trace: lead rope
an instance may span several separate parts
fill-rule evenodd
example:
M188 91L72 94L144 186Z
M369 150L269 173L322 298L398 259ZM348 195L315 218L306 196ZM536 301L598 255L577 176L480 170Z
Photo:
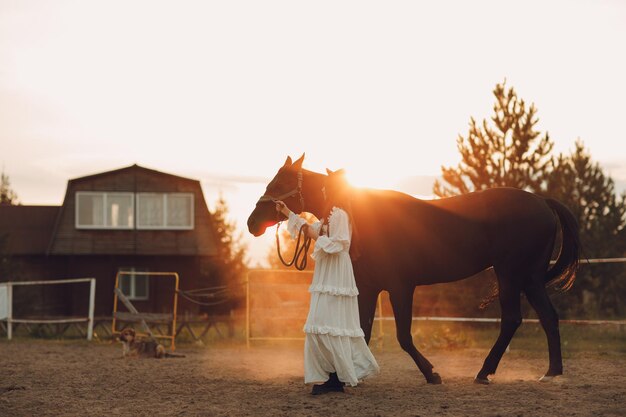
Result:
M301 271L306 269L308 258L308 253L311 242L311 238L305 235L304 229L307 224L302 225L299 230L293 258L290 262L286 262L281 255L280 245L279 230L281 223L279 220L276 229L276 239L277 251L280 261L287 267L295 266L297 270ZM301 240L304 235L304 239L301 247Z

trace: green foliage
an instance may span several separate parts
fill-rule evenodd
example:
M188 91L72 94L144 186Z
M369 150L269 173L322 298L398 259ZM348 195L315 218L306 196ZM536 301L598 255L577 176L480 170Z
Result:
M626 252L626 194L617 197L613 180L605 175L599 164L594 162L581 141L577 141L575 150L569 155L560 155L555 161L553 169L546 177L546 187L545 194L562 202L571 209L579 223L584 258L600 258L623 257ZM584 265L584 260L577 276L576 285L572 290L579 300L576 308L569 308L580 315L624 316L625 311L621 301L626 295L626 269L624 264Z
M442 167L443 181L435 183L434 193L441 198L501 186L516 187L557 199L570 208L579 222L584 257L591 258L621 257L626 255L626 194L617 196L613 182L578 141L573 153L555 158L551 155L553 145L547 133L543 134L536 129L537 111L534 105L526 106L524 100L519 99L513 88L506 89L504 84L498 84L493 92L496 100L490 124L485 120L479 125L472 117L467 137L459 136L457 143L462 160L456 168ZM626 312L620 300L626 298L626 269L623 264L608 264L596 266L585 265L583 259L572 293L553 297L560 310L569 316L590 317L599 316L603 317L624 316Z
M591 242L595 244L587 249L587 256L622 256L624 249L624 242L620 245L615 245L612 241L620 235L626 225L626 193L619 198L616 194L613 180L605 175L598 163L594 163L581 141L576 141L576 148L572 154L567 156L560 155L554 164L554 168L547 176L545 194L559 200L570 208L579 222L582 243L587 248Z
M547 133L543 135L536 129L537 118L534 104L527 106L523 99L518 98L517 94L512 87L507 90L505 83L497 84L493 92L495 98L494 113L489 124L486 118L480 125L472 117L467 137L459 136L456 145L463 159L456 168L442 167L442 174L445 184L435 181L434 192L438 197L446 197L499 186L514 187L538 192L542 184L544 172L551 162L550 153L554 146Z
M420 351L462 351L469 348L464 354L472 352L480 352L478 361L492 346L500 331L500 323L466 323L423 321L415 321L412 326L413 341ZM560 330L564 358L578 357L609 356L622 360L626 350L626 332L613 325L601 326L585 326L561 323ZM518 357L532 357L545 359L547 350L546 336L539 323L532 323L525 321L517 331L510 344L510 352L506 354ZM382 327L382 346L386 352L401 351L397 341L394 321L384 321ZM379 324L375 323L370 345L376 356L376 347L381 345Z
M236 233L236 224L228 219L228 205L221 195L216 202L215 210L211 213L214 228L214 232L218 245L218 254L216 258L215 269L214 273L218 276L219 284L228 286L231 298L235 304L240 302L243 296L243 283L247 269L246 262L246 247L242 242L242 235Z
M0 282L7 281L12 278L15 279L14 275L16 267L16 263L7 251L7 241L8 235L4 234L0 234ZM8 177L3 170L0 174L0 206L19 205L17 194L11 189L9 177Z
M15 205L19 204L17 194L11 189L9 177L3 171L0 175L0 206L11 205Z
M242 233L236 234L236 223L229 220L228 215L229 210L226 202L222 196L217 201L212 217L215 233L218 243L218 261L223 267L223 275L226 280L231 280L237 277L241 277L247 269L245 264L246 248L242 241Z

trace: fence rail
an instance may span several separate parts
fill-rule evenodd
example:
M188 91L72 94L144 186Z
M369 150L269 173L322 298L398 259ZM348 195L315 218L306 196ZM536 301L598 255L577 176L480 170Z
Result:
M601 258L589 259L583 258L585 259L580 259L580 263L583 264L593 264L614 263L622 263L626 262L626 257L621 257L619 258ZM553 260L549 262L551 263L549 264L555 264L557 260Z
M412 321L429 321L452 322L465 322L488 323L498 323L502 320L499 318L483 318L461 317L439 317L416 316L412 317ZM587 325L626 325L626 320L597 320L575 319L563 319L558 322L564 324ZM579 260L581 264L596 264L619 263L626 263L626 257L620 257L618 258L605 258L583 259ZM383 317L375 317L375 320L388 321L395 320L394 317L387 316ZM523 319L524 322L529 323L539 323L539 319ZM555 260L550 262L554 264Z
M465 322L488 323L498 323L502 320L499 318L477 318L455 317L431 317L416 316L412 317L412 321L428 321L451 322ZM587 325L626 325L626 320L601 320L569 319L563 319L558 322L564 324ZM375 320L390 321L395 320L394 317L388 316L382 317L375 317ZM528 323L540 323L539 319L523 319L523 322Z
M250 281L250 276L256 273L266 273L287 272L305 275L306 274L312 274L312 271L273 270L271 269L258 269L254 270L250 270L245 283L246 287L246 330L245 330L247 346L249 347L252 340L303 340L303 337L286 337L252 336L251 331L251 309L250 300L251 296ZM502 320L498 318L456 317L427 316L413 316L412 321L422 321L482 323L498 323ZM562 324L587 325L626 325L626 320L603 320L566 319L558 321ZM378 304L377 313L373 320L379 323L379 337L382 341L383 327L383 322L396 320L393 316L382 316L382 298L379 296L377 303ZM583 259L579 260L581 265L592 264L626 263L626 257L621 257L617 258L605 258ZM539 323L539 319L522 319L527 323ZM554 264L554 260L550 263Z
M87 327L86 336L87 340L92 340L94 320L95 296L96 282L96 278L76 278L74 279L46 280L32 281L9 281L1 285L6 288L6 299L1 304L6 303L6 318L2 318L6 323L6 332L8 341L12 339L13 329L13 324L41 324L45 325L54 324L73 324L83 322L87 322ZM17 286L49 285L54 284L69 284L82 283L86 282L90 284L89 297L88 317L75 318L37 319L17 319L13 317L13 288Z

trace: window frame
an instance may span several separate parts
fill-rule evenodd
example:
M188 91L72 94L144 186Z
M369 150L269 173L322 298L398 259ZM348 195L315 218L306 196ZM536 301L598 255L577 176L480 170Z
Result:
M145 269L141 269L133 267L118 267L118 273L123 273L119 275L120 281L117 286L120 290L129 300L146 301L150 299L150 288L149 275L141 275L141 276L145 277L146 289L146 296L136 296L136 277L140 276L135 274L135 272L150 272ZM123 286L121 280L125 277L131 281L129 286L131 294L125 294L123 290Z
M117 191L75 191L75 229L108 230L132 230L135 228L136 220L135 193L131 192ZM108 225L108 195L116 195L129 196L130 200L131 210L133 214L133 218L129 225L117 226ZM79 223L80 203L80 196L84 196L82 195L102 196L103 224L101 225L82 225Z
M136 192L135 217L135 226L137 230L193 230L195 227L195 197L194 193L186 192L167 193L153 192ZM139 212L140 200L142 196L162 196L163 212L162 225L141 225L140 222ZM189 198L190 206L190 225L184 226L171 226L167 224L168 218L168 196L184 196Z

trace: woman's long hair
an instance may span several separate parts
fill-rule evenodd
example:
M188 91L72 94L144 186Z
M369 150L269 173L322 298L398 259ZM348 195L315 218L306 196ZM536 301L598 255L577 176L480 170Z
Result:
M348 182L345 176L345 171L342 169L334 172L327 170L328 176L326 177L325 186L326 204L323 212L322 225L327 225L327 234L330 235L330 226L328 223L328 219L334 207L338 207L344 210L348 215L352 230L352 235L349 253L352 261L358 260L360 253L358 243L358 235L356 226L353 218L352 205L354 190Z

